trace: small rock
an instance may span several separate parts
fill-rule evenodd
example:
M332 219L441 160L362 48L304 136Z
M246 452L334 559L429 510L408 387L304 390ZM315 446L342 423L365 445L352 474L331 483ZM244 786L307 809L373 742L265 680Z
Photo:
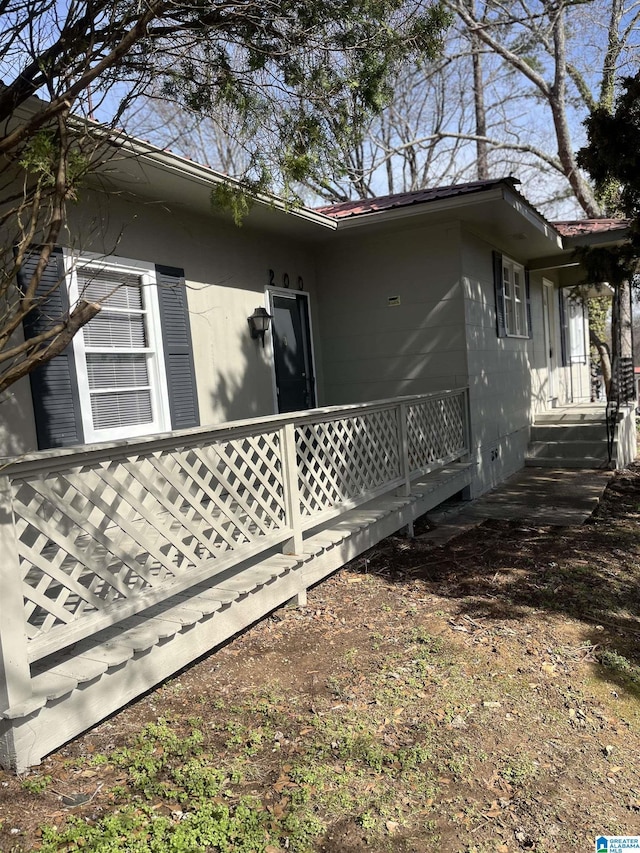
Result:
M452 719L450 724L452 728L463 729L468 727L466 722L461 715L457 715Z
M603 749L604 754L607 758L611 756L614 751L614 747L611 745L605 745Z
M497 701L488 701L486 700L482 702L483 707L491 709L496 709L501 707L501 703Z
M515 832L515 837L518 842L522 847L527 848L533 848L535 844L534 840L525 832L521 830Z

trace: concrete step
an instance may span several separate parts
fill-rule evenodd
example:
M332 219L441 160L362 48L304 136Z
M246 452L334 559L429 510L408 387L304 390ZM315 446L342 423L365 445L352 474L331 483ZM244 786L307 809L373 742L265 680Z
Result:
M567 425L572 424L605 423L605 411L604 408L599 412L591 411L580 412L579 410L550 410L536 414L535 419L535 424L562 424Z
M609 464L607 455L605 459L593 457L572 458L566 457L525 457L525 467L533 467L563 469L606 469L613 466L613 463Z
M607 436L606 424L602 423L585 422L572 424L550 423L534 424L531 429L531 442L579 441L607 441Z
M549 458L560 459L564 458L571 459L592 458L608 460L608 448L606 440L601 441L534 441L529 444L526 458ZM616 446L614 441L613 453L615 456Z

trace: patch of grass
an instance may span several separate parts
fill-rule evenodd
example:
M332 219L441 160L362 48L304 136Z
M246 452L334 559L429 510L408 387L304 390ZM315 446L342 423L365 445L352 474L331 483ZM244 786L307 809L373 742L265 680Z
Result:
M298 797L276 817L260 798L243 796L237 789L244 781L242 769L251 765L252 754L266 748L264 727L253 729L231 720L228 726L239 736L233 740L232 747L240 747L240 755L222 764L208 747L200 720L192 719L186 728L161 719L144 727L129 746L113 751L109 760L125 774L125 780L110 791L117 807L112 813L96 821L71 816L64 827L46 826L42 828L42 852L47 853L81 850L91 853L188 853L203 850L214 850L220 853L262 853L270 846L278 848L283 845L295 853L305 853L325 826L305 803L310 798Z
M21 787L26 791L33 793L42 793L52 783L52 777L49 775L38 775L36 776L28 777L21 780Z
M620 654L615 650L602 650L596 656L599 663L606 668L610 670L618 677L636 686L640 686L640 667L632 663L624 656Z
M596 658L598 662L616 682L631 693L637 696L640 692L640 667L618 652L614 649L603 649L596 653Z
M523 754L511 756L502 759L500 770L500 775L507 781L515 785L522 785L534 778L539 773L539 764L528 756Z
M215 850L221 853L264 853L269 837L266 812L249 799L240 802L233 808L205 800L198 802L197 808L174 817L159 814L150 807L137 804L128 805L117 812L93 823L72 817L65 828L43 827L41 853L58 853L62 851L82 850L88 853L189 853L201 850Z

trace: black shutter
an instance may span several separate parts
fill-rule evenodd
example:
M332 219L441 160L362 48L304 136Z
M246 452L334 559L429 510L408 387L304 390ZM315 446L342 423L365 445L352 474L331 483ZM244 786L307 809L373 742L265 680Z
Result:
M567 315L563 289L558 289L559 305L560 338L561 348L561 362L562 366L567 366L569 363L569 339Z
M502 266L502 254L498 252L494 251L493 256L494 281L495 291L496 315L497 333L498 337L505 337L507 334L505 313L504 284Z
M199 414L192 345L184 273L182 269L156 265L159 304L172 428L178 429L200 426Z
M530 290L530 273L529 269L525 268L525 277L526 299L526 313L527 331L527 335L530 339L533 337L532 324L531 299Z
M30 373L31 388L38 444L39 449L63 447L84 443L73 347L71 343L62 353ZM36 296L45 300L25 317L23 324L25 338L28 339L40 334L69 313L69 301L65 278L62 251L57 249L52 254L39 283ZM35 252L26 258L18 274L18 284L21 289L26 288L38 262L40 252Z

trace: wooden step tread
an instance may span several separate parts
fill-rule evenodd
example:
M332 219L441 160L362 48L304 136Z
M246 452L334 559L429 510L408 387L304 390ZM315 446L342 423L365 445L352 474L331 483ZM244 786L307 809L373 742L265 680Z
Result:
M121 666L137 654L143 653L152 647L207 618L244 596L286 574L302 562L299 558L283 555L277 555L266 560L259 566L244 570L235 577L220 581L217 586L206 589L194 588L193 595L186 592L173 596L171 605L156 604L139 614L128 618L99 634L104 640L100 643L83 640L56 657L54 665L31 678L32 696L6 710L2 715L5 719L15 719L29 715L50 701L61 698L76 689L79 684L97 679L110 669Z
M6 710L2 716L10 720L27 716L46 704L47 702L61 698L76 688L78 683L76 679L59 674L54 674L50 672L44 672L31 679L31 689L32 693L30 697Z

